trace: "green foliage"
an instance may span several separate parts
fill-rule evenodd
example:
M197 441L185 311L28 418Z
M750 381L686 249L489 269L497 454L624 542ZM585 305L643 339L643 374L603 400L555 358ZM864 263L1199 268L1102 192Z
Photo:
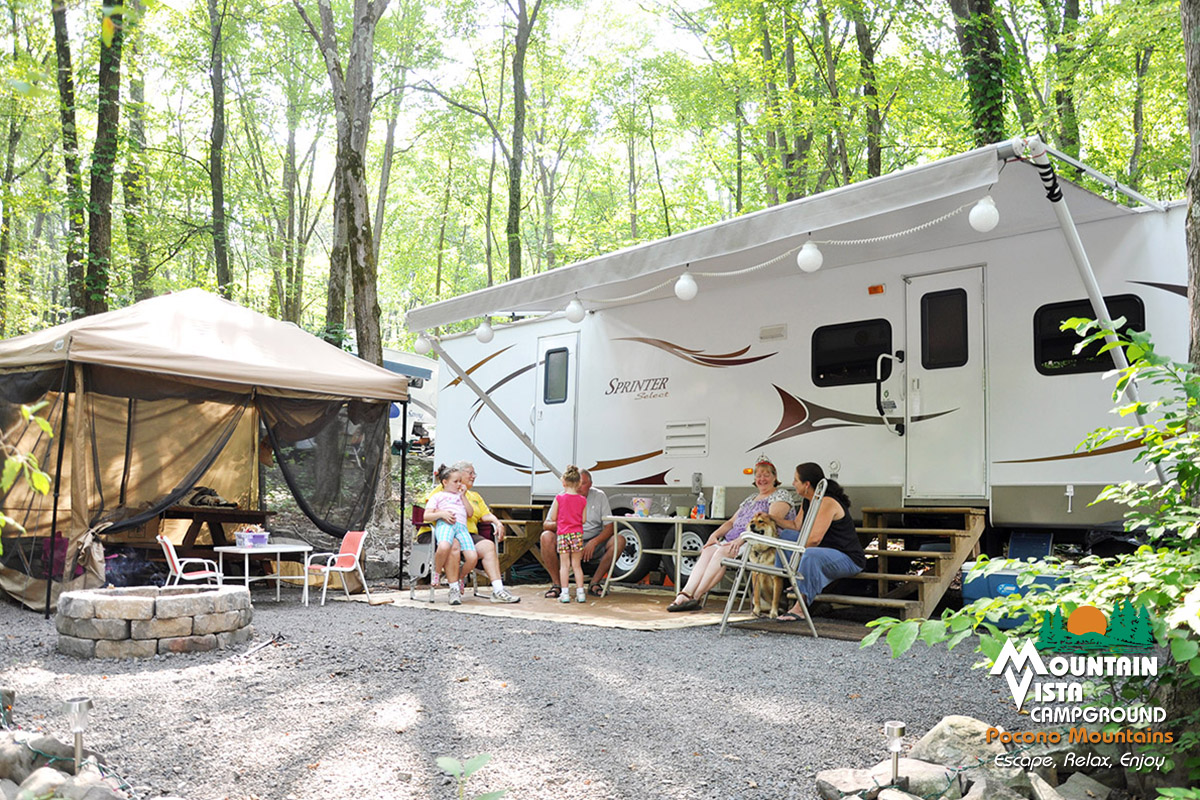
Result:
M457 781L459 799L465 798L465 788L468 779L490 761L492 756L486 753L482 753L468 759L465 763L451 757L440 757L436 759L437 766ZM498 800L506 794L508 790L499 790L475 796L474 800Z
M931 646L944 642L951 648L973 632L978 636L977 650L985 656L980 666L993 663L1005 641L994 622L1024 614L1028 620L1007 635L1019 637L1041 633L1050 644L1070 635L1056 633L1073 610L1084 604L1112 611L1110 630L1140 629L1148 615L1154 642L1170 655L1157 678L1132 678L1120 685L1094 685L1092 702L1162 699L1170 715L1168 725L1183 732L1167 752L1192 780L1200 777L1200 709L1175 705L1173 699L1200 691L1200 510L1200 374L1192 364L1175 362L1156 351L1148 336L1134 331L1122 337L1090 320L1074 319L1063 324L1082 335L1077 350L1100 344L1101 353L1122 346L1132 365L1116 372L1115 411L1123 418L1132 418L1135 411L1144 415L1146 424L1102 429L1091 434L1080 447L1094 449L1118 440L1140 444L1136 460L1161 469L1165 483L1128 481L1105 488L1096 501L1111 500L1126 507L1126 527L1151 540L1133 553L1112 559L1085 556L1070 573L1070 580L1055 586L1035 583L1036 577L1057 571L1054 563L981 558L966 580L1016 568L1023 594L982 598L956 612L948 610L937 620L901 620L885 617L868 624L873 630L861 643L865 648L885 635L894 657L908 650L919 639ZM1155 399L1132 402L1125 398L1125 388L1134 382ZM1137 633L1130 646L1146 644Z
M49 476L39 468L37 460L32 454L20 452L18 448L8 441L14 432L6 431L0 443L0 450L3 454L4 460L3 466L0 470L0 494L5 494L12 488L18 478L23 477L35 491L43 495L48 493L51 487ZM23 420L28 424L35 424L48 437L53 437L53 431L49 422L36 414L47 405L46 400L32 406L22 404L20 411ZM0 530L8 529L25 530L21 524L6 514L0 513ZM0 555L3 555L3 544L0 540Z

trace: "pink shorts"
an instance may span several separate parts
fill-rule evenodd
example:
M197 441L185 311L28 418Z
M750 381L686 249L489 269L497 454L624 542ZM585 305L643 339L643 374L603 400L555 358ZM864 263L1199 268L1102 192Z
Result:
M556 548L558 553L565 553L578 552L583 549L583 542L582 531L574 531L576 532L558 533L556 541L558 546Z

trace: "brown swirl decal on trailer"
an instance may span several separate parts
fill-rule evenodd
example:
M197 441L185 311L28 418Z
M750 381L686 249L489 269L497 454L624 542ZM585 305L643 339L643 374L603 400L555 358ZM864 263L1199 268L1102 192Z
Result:
M645 344L662 350L686 362L706 367L717 368L740 366L757 362L775 356L777 352L742 358L750 349L750 345L733 352L721 354L709 354L703 350L691 349L665 340L645 337L619 337L613 341L629 341Z
M855 427L873 425L883 425L883 419L874 415L853 414L822 406L795 396L777 385L773 385L779 395L783 405L782 420L770 437L746 450L750 452L769 444L804 434L844 427ZM917 422L936 418L951 413L957 409L950 410L913 417L912 421ZM893 424L904 421L898 417L888 417L889 423Z
M993 462L999 464L1017 464L1040 463L1096 457L1139 449L1144 444L1138 440L1085 451L1042 457L999 461Z

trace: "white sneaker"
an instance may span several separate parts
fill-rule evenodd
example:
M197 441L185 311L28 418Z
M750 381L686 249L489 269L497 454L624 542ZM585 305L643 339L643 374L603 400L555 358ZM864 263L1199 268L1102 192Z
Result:
M586 593L584 587L578 587L576 593L576 602L581 603L586 603Z
M449 605L461 605L462 601L461 596L461 591L457 583L452 583L449 587Z
M559 600L560 603L570 603L570 594L568 588L563 588L560 595Z
M491 602L508 604L520 602L520 598L515 596L506 588L493 589L491 597Z

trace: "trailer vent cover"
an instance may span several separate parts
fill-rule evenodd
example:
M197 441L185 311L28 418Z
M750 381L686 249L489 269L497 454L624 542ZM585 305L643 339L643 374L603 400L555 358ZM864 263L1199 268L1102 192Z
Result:
M787 324L780 324L762 327L759 336L760 342L787 340Z
M665 427L664 446L664 454L668 456L707 456L709 446L709 424L708 419L699 420L667 422Z

